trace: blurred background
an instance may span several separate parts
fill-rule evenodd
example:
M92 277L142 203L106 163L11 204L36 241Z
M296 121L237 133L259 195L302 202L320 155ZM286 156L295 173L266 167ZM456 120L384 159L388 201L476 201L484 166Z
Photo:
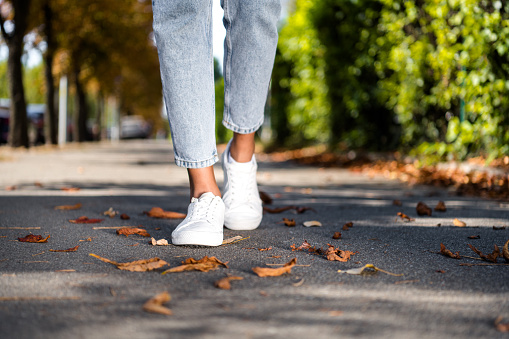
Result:
M368 151L396 151L437 161L483 156L487 160L501 158L509 154L509 3L505 1L469 0L284 0L278 47L266 108L266 120L258 135L266 150L287 150L319 145L324 149L335 152ZM97 0L0 0L1 27L0 68L0 142L14 147L127 138L168 138L168 125L164 111L157 53L153 40L151 2L147 0L103 1ZM222 47L224 32L220 2L214 0L214 40L217 136L218 143L227 142L231 135L221 124L223 104Z

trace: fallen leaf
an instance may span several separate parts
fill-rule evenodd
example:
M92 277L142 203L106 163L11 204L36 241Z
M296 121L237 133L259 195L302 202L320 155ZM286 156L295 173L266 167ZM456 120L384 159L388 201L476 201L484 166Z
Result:
M5 189L7 191L12 191L17 189L17 186L16 185L12 185L10 186L6 186Z
M293 227L297 224L296 223L294 219L283 218L283 219L282 223L283 222L285 226L292 227Z
M282 267L278 268L268 268L256 267L252 268L253 272L259 276L260 277L273 277L280 276L283 274L287 273L291 273L291 271L292 267L296 265L297 260L298 259L294 258L291 260Z
M145 229L132 227L124 227L115 231L119 235L123 235L127 236L135 234L140 235L146 237L150 237L150 235Z
M41 243L46 243L47 241L50 237L50 235L49 235L45 238L44 238L40 235L36 235L30 234L22 238L18 238L18 241L22 242Z
M76 187L62 187L61 190L64 191L71 192L75 192L80 190L80 188Z
M263 209L263 211L267 213L274 214L281 213L285 211L291 210L296 208L296 206L288 206L273 208L269 208L264 206Z
M233 243L237 242L244 239L248 239L246 238L242 238L242 236L236 236L226 239L223 240L222 245Z
M124 213L120 215L120 219L124 220L128 220L131 218L126 214Z
M171 298L170 294L166 291L155 296L147 301L143 306L143 310L147 312L154 313L156 313L166 315L172 315L172 311L168 308L164 306L163 305L163 304L168 303L171 299Z
M497 330L500 332L506 333L509 332L509 322L503 323L502 320L503 319L502 316L498 316L494 323L494 324Z
M272 249L272 247L269 247L265 248L258 248L258 251L268 251Z
M103 212L103 215L106 215L110 217L111 218L115 217L118 213L118 211L114 211L113 208L114 207L110 207L107 211Z
M79 240L79 242L83 242L86 241L91 242L92 240L92 238L90 237L84 240Z
M330 316L341 316L345 313L342 311L336 310L334 311L329 311L328 314Z
M440 212L446 212L446 210L447 210L444 202L443 201L439 201L435 207L434 210Z
M491 254L485 255L479 250L477 248L470 244L468 244L469 247L477 254L478 254L481 259L495 263L497 262L497 259L500 255L501 254L499 249L497 245L495 243L494 247L494 251Z
M445 274L445 270L436 270L435 272L443 274L444 272Z
M372 269L376 272L379 271L390 275L397 276L403 276L403 274L397 274L386 271L374 266L375 265L370 264L366 264L365 266L358 268L351 269L347 270L338 270L339 273L344 273L356 275L359 275L366 272L364 272L367 268Z
M227 263L222 262L213 256L209 258L208 256L204 256L201 260L196 260L193 258L188 258L187 260L183 261L181 266L176 267L166 270L161 274L180 272L198 270L196 271L206 272L217 269L220 266L224 266L222 267L228 268Z
M69 222L79 224L86 224L99 223L103 221L105 219L89 219L89 218L85 216L82 216L78 218L73 220L74 219L69 220Z
M398 212L397 215L398 216L403 220L412 221L416 220L415 219L410 217L407 215L401 212Z
M214 284L214 286L220 289L230 290L231 288L231 286L230 281L235 280L243 280L243 277L235 276L228 276L216 281Z
M498 226L493 226L493 230L504 230L507 228L505 226L497 227Z
M453 221L453 225L459 227L465 227L466 225L466 223L456 218Z
M308 240L304 240L304 242L298 247L295 246L295 244L293 244L290 246L293 252L294 251L301 251L305 250L316 249L310 245L307 241Z
M325 252L324 254L327 260L331 261L335 261L346 262L351 258L351 256L355 254L354 252L349 251L345 251L335 248L333 245L327 244L329 247Z
M43 184L37 181L35 181L34 184L34 186L39 187L43 187Z
M459 252L454 253L454 254L449 250L447 249L443 243L441 243L440 246L440 253L446 256L456 259L461 259Z
M314 220L312 221L307 221L303 222L303 226L308 227L319 227L323 225L318 221Z
M145 214L149 216L150 217L156 218L173 219L182 219L186 217L186 214L175 212L170 211L166 211L161 208L157 207L153 207L150 211L146 212L142 212Z
M480 239L480 235L474 235L472 236L468 236L468 239Z
M109 263L115 265L118 269L136 272L142 272L154 270L162 267L168 265L167 262L156 257L148 259L124 263L120 263L104 258L92 253L88 254L104 262Z
M334 239L341 239L342 235L340 232L335 232L333 236L331 237Z
M54 210L76 210L81 208L82 206L82 204L80 203L78 203L74 205L65 205L55 206Z
M509 240L508 240L503 247L503 251L502 252L503 256L507 263L508 261L509 263Z
M431 208L424 203L419 201L416 207L417 214L420 216L426 215L430 216L432 215L432 211Z
M313 190L312 188L302 188L301 191L302 194L312 194Z
M344 231L351 229L349 228L353 227L353 222L347 222L349 223L345 223L342 228L342 230L346 230Z
M313 208L309 207L308 207L302 206L304 207L296 207L295 209L297 214L301 214L309 210L316 212Z
M398 206L402 206L402 202L399 200L393 200L393 205Z
M272 204L273 201L269 194L265 193L267 192L259 191L259 194L260 198L264 204Z
M165 246L169 245L168 241L166 239L162 239L156 240L156 239L152 237L151 240L151 244L155 246Z
M78 250L79 246L78 244L76 247L75 245L75 247L64 250L57 250L49 249L50 252L76 252Z

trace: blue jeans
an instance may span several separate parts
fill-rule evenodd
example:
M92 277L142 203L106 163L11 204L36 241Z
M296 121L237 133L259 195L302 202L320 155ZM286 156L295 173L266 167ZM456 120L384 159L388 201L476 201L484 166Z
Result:
M211 166L218 160L215 137L215 109L212 40L212 0L153 0L153 26L159 57L164 96L173 141L176 165L188 168L199 168ZM223 21L226 31L223 75L225 83L223 124L234 132L246 134L256 131L262 124L267 92L273 65L278 36L277 25L281 8L279 0L222 0L221 5L224 11Z

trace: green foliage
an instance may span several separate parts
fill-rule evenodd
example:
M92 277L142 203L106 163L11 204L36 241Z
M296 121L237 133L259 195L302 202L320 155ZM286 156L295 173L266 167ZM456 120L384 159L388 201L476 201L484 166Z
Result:
M44 67L43 63L39 63L39 64L30 68L24 68L24 77L23 82L25 90L26 102L32 104L40 104L45 102L45 90Z
M7 59L0 61L0 98L9 98L9 92L7 76Z
M225 127L224 127L222 123L224 108L224 80L219 64L218 60L214 57L214 73L215 95L215 110L216 118L215 122L216 130L216 143L225 143L229 141L233 136L233 132Z
M276 67L287 67L281 73L275 72L278 82L272 85L280 100L286 101L285 108L278 108L274 113L282 121L287 118L291 143L328 142L334 145L340 142L345 146L381 149L399 146L437 159L452 158L462 159L470 155L484 153L496 157L509 152L509 3L502 1L470 0L295 0L295 11L281 31L279 43L280 59L276 58Z

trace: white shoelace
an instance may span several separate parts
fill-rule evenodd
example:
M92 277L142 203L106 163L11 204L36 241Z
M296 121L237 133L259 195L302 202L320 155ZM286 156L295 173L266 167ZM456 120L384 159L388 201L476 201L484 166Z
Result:
M229 201L232 208L238 205L245 205L250 202L254 200L253 194L256 190L256 181L251 178L253 174L251 169L250 171L232 171L229 173L228 182L230 186L230 194Z
M211 199L207 198L202 199L192 198L192 207L189 218L191 220L206 220L213 223L217 217L217 211L220 200L215 197Z

